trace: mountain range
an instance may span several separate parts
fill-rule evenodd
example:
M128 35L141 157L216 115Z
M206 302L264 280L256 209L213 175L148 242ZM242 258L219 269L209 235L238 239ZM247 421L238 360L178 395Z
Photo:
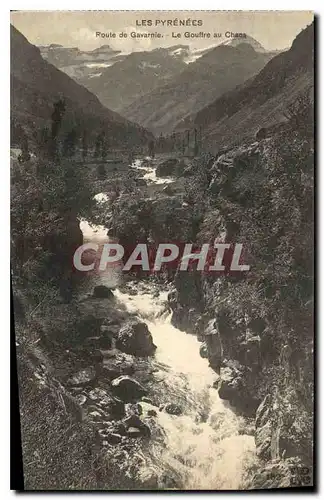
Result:
M143 143L152 138L151 134L138 125L133 123L102 105L97 97L84 87L77 83L67 75L45 60L41 55L39 48L31 44L15 27L11 26L11 121L24 128L27 135L33 137L38 133L41 128L50 126L53 109L53 103L60 98L64 97L66 104L66 109L63 126L67 129L76 126L82 130L86 130L91 135L96 135L103 129L107 133L112 144L134 144Z

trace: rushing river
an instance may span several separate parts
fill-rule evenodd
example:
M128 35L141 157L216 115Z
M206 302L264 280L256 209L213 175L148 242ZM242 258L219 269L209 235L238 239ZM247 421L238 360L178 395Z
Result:
M147 323L157 349L152 363L156 368L154 375L157 387L164 391L166 401L180 405L182 411L181 415L170 415L164 411L157 412L158 423L164 431L164 439L150 442L150 454L154 461L157 470L174 470L181 481L181 488L189 490L206 490L243 489L248 487L249 471L256 461L254 436L244 434L244 418L237 416L234 412L219 396L213 384L217 376L209 366L207 360L200 357L199 350L200 345L196 337L179 330L171 324L171 317L166 307L167 291L160 291L157 298L156 289L147 283L136 285L137 294L129 294L117 289L113 290L116 298L128 310ZM94 228L84 221L81 226L86 239L107 239L106 232L102 227ZM97 283L110 285L107 276L100 276ZM144 407L150 407L149 403L143 403ZM154 175L145 168L153 179ZM142 168L139 163L136 168Z

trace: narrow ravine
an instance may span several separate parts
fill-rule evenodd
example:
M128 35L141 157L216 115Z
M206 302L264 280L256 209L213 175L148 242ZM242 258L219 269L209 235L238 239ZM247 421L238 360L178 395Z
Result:
M157 458L157 462L162 468L167 465L181 475L183 489L242 489L248 485L246 474L255 461L255 449L253 436L241 434L244 424L244 419L237 416L218 396L217 392L212 386L216 376L206 360L199 356L199 343L194 336L181 331L171 325L171 317L165 309L166 293L162 291L158 298L149 292L131 295L116 290L115 294L120 302L124 304L129 311L137 313L138 317L147 323L157 347L154 363L161 368L155 375L160 383L162 377L166 399L182 408L182 415L170 415L165 412L158 412L158 422L165 431L166 441L164 445L152 443L153 452Z

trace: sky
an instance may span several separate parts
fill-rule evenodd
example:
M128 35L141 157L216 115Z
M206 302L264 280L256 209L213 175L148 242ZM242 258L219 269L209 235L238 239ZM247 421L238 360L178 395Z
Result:
M151 50L155 48L179 44L188 45L192 48L202 48L225 41L225 32L244 33L254 38L261 43L265 49L269 50L289 48L295 36L313 20L313 13L308 11L161 11L17 11L11 13L11 23L34 45L45 45L56 43L68 47L77 47L82 50L92 50L105 44L122 51ZM190 21L200 21L203 26L163 26L162 21L171 20L175 25L180 19ZM184 32L198 33L202 32L209 33L213 37L215 33L222 33L220 38L184 38ZM164 37L155 39L131 38L131 32L144 33L159 33ZM96 36L96 32L116 34L116 38L102 38ZM181 33L181 38L173 38L172 33ZM152 26L144 26L144 21L152 21ZM127 37L119 38L120 31L126 33Z

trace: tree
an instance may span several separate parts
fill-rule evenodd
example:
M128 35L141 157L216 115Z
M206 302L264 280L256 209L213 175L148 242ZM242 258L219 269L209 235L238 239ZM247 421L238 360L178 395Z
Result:
M198 132L196 128L194 130L194 156L197 156L199 151L198 138L198 133L196 132Z
M51 117L52 121L51 126L51 131L50 154L53 158L56 154L57 147L56 142L59 130L61 126L62 120L66 110L66 105L64 99L59 99L58 101L54 102L53 107L54 108Z
M106 138L104 134L103 133L102 141L101 152L101 156L102 160L106 160L108 151L108 146Z

